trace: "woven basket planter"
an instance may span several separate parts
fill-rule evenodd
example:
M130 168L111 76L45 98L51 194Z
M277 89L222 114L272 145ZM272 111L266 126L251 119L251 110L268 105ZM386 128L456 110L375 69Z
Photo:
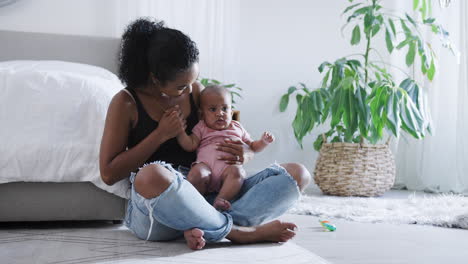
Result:
M395 179L395 163L394 158L387 144L379 144L375 145L352 143L324 143L321 148L315 169L314 176L315 183L318 185L324 194L340 196L364 196L368 197L381 195L393 186Z

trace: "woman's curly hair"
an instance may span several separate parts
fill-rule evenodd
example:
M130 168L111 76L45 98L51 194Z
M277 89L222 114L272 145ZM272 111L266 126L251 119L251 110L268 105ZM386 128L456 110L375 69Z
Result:
M119 58L119 77L121 81L129 87L144 87L147 83L149 79L149 73L152 73L157 80L164 84L168 81L174 80L177 74L190 68L194 63L198 62L199 51L195 43L188 36L177 30L165 27L164 21L155 21L149 18L140 18L130 24L125 31L122 37Z

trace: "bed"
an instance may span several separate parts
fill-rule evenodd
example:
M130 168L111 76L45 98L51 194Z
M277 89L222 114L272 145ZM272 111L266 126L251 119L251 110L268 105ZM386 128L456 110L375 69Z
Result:
M110 190L105 190L103 183L96 183L99 179L98 175L93 175L95 182L85 181L75 181L68 179L64 181L34 181L36 175L51 174L49 170L45 171L39 167L34 172L18 173L24 175L16 175L6 168L5 163L0 163L0 178L16 178L0 184L0 222L15 221L51 221L74 220L110 220L119 223L125 215L126 201L124 195L117 195ZM106 69L115 74L117 66L117 56L120 40L112 38L61 35L23 32L0 31L0 62L15 60L29 60L40 61L45 60L69 62L96 66ZM75 168L73 173L87 175L88 169ZM12 135L3 134L2 142L7 142ZM0 153L0 159L8 159L6 155ZM120 188L124 188L129 183L123 183ZM13 97L7 100L15 100ZM2 108L5 114L6 108ZM92 173L96 174L95 168Z

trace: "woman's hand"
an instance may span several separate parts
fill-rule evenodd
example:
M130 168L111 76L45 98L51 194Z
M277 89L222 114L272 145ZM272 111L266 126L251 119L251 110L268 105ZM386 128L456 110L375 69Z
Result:
M217 143L217 150L227 153L218 157L218 160L222 160L231 165L241 165L249 161L253 158L254 154L253 150L249 147L250 146L239 139L225 139L225 142Z
M167 140L175 137L185 130L186 122L182 115L182 113L178 105L170 108L165 111L161 118L159 122L158 129L159 133L164 136Z

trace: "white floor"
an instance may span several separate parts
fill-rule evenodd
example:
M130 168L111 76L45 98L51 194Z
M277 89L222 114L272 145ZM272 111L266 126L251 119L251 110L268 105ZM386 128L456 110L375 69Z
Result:
M215 245L210 245L204 250L195 252L186 248L183 241L160 243L142 241L137 239L124 226L105 223L90 222L15 224L0 224L0 263L60 263L64 264L87 263L290 263L325 263L324 259L330 263L362 264L369 263L375 264L382 263L459 263L468 264L468 230L416 225L369 224L334 219L330 221L338 227L336 232L325 232L318 222L318 217L295 215L288 214L282 217L283 220L295 222L299 227L298 234L291 243L279 244L266 243L246 246L233 245L226 241ZM401 191L391 191L387 195L394 197L409 194Z
M227 240L214 244L207 245L203 250L195 251L188 249L183 240L168 242L149 242L137 239L128 229L121 225L114 225L107 223L62 222L57 223L14 224L2 225L0 229L0 263L6 263L10 264L17 263L25 264L36 263L74 264L83 263L185 263L189 264L202 263L265 263L280 264L285 263L324 264L329 263L318 256L292 242L282 244L270 243L264 243L248 245L233 245Z
M313 252L332 263L341 264L358 264L411 263L438 264L442 263L453 264L457 263L462 264L468 264L468 230L452 229L431 226L411 225L373 224L368 224L338 220L332 220L338 229L334 232L325 232L318 225L318 218L309 216L287 215L283 219L294 221L301 227L294 241L298 245Z

